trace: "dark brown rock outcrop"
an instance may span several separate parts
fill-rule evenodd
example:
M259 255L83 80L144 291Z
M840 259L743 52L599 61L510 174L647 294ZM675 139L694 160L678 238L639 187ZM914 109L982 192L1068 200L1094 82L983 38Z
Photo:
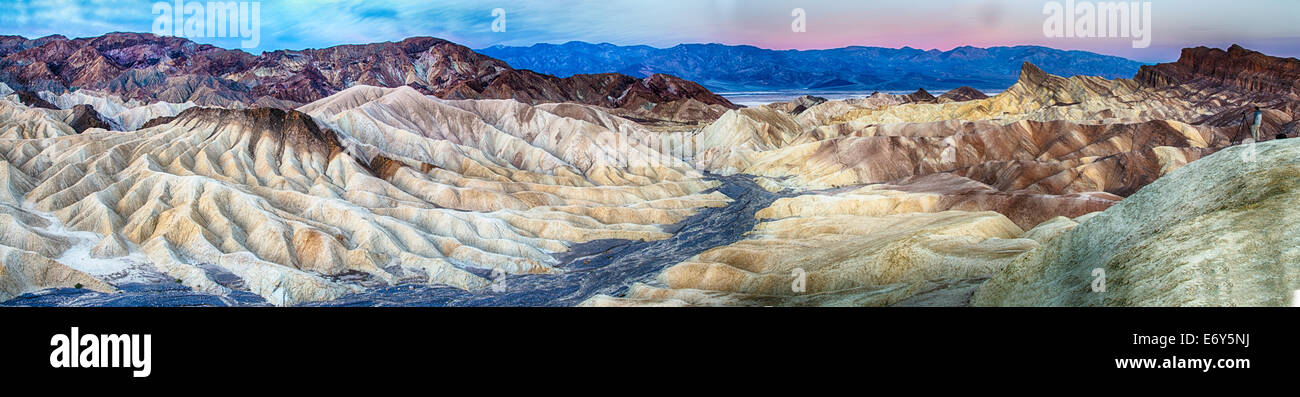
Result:
M937 98L932 95L924 89L920 87L915 93L909 94L903 96L905 102L928 102L935 101Z
M826 98L808 95L803 95L791 101L774 103L767 105L773 107L794 115L800 114L809 108L829 101Z
M67 124L74 129L77 133L81 133L90 128L100 128L106 130L112 129L111 124L103 119L101 115L90 105L83 104L76 105L71 109L72 113L69 117Z
M958 102L988 98L988 96L982 92L969 86L963 86L948 91L938 97L938 101L947 101Z
M43 99L33 92L27 91L16 91L11 95L14 95L25 105L29 107L51 109L59 109L55 105Z
M1204 47L1188 48L1183 50L1179 60L1175 62L1141 67L1135 79L1144 86L1155 87L1193 83L1228 86L1252 92L1277 94L1300 93L1300 59L1274 57L1233 45L1226 50Z

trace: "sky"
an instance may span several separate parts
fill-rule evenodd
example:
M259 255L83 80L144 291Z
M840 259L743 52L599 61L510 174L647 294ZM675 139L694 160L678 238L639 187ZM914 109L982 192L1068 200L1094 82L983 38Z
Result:
M252 53L282 49L300 49L398 40L414 36L436 36L474 48L502 45L522 46L573 41L666 47L684 43L747 44L770 49L822 49L857 45L947 50L960 46L1042 45L1056 48L1085 50L1148 62L1175 61L1181 48L1201 46L1224 48L1234 43L1275 56L1300 57L1300 0L1152 0L1151 5L1150 46L1134 49L1134 37L1047 37L1044 31L1046 4L1055 3L1065 7L1067 1L1015 0L498 0L350 1L260 1L259 6L259 39L256 47L243 49ZM0 34L34 38L56 33L77 38L117 31L152 32L158 15L153 12L157 3L174 5L176 0L162 2L138 0L0 0ZM195 41L232 49L245 45L238 37L189 37ZM797 10L801 10L804 32L795 32ZM1069 4L1102 3L1073 0Z

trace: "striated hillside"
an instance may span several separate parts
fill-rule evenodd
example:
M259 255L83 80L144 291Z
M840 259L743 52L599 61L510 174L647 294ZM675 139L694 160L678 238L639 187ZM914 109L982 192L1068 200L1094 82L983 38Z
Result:
M764 176L772 188L815 189L894 181L906 177L949 171L1006 190L1028 190L1052 194L1099 191L1125 196L1172 169L1248 137L1241 113L1258 105L1264 109L1263 135L1295 134L1300 100L1286 85L1300 78L1294 59L1275 58L1237 48L1226 50L1189 49L1178 63L1145 67L1136 80L1053 76L1026 62L1015 84L998 95L983 98L965 90L957 90L945 100L921 99L880 94L864 99L827 101L804 107L799 113L757 108L729 112L712 125L678 139L695 144L691 159L698 168L726 174L737 173ZM1240 81L1223 79L1229 75L1251 76ZM1209 63L1221 66L1187 67Z
M974 294L973 305L991 306L1288 306L1300 284L1300 212L1294 208L1300 197L1300 140L1291 139L1230 148L1191 164L1147 186L1115 206L1088 219L1067 232L1010 263ZM1104 270L1106 291L1091 289L1095 268Z
M357 84L390 87L409 86L423 93L449 99L514 99L525 103L574 102L605 107L633 117L674 122L693 122L711 119L736 105L692 82L664 74L638 78L612 73L582 75L563 78L513 68L501 61L439 38L419 37L393 42L290 51L284 50L256 55L199 44L185 39L133 33L111 33L102 36L72 39L56 36L32 40L9 35L0 40L0 81L19 91L48 92L57 95L86 88L142 102L193 103L202 106L291 108L324 98Z
M34 109L4 100L17 124L9 128L0 164L5 171L6 209L12 213L4 235L32 236L4 244L60 261L82 248L93 258L118 258L116 266L86 267L94 260L62 263L91 276L112 280L126 273L149 279L175 279L194 290L220 295L247 290L276 305L333 299L368 286L416 281L469 289L483 289L490 280L469 270L502 269L506 274L555 272L556 257L574 243L602 239L654 240L669 236L659 225L676 223L701 207L725 205L726 196L701 193L715 185L683 163L619 147L614 131L648 133L635 124L599 124L619 120L592 106L584 109L591 121L559 116L541 108L510 101L444 101L410 89L356 86L305 107L301 110L190 108L161 123L131 133L94 130L78 134L56 117L60 110ZM6 296L50 286L67 286L83 278L70 276L23 281ZM68 235L51 232L65 226L89 235Z
M859 101L823 101L793 116L779 106L732 111L691 137L701 148L692 159L700 169L757 175L760 186L789 195L756 214L760 223L740 241L707 251L666 269L654 281L635 285L624 296L594 296L584 306L665 305L847 305L851 306L1080 305L1283 305L1297 287L1294 214L1284 203L1293 202L1298 141L1237 145L1248 134L1240 123L1242 108L1265 107L1265 136L1281 133L1293 136L1298 98L1283 86L1300 78L1291 61L1234 48L1227 51L1190 49L1178 63L1143 69L1137 80L1052 76L1026 63L1015 86L993 97L954 102L889 100L882 96ZM1090 293L1093 268L1106 270L1107 293Z
M1128 194L1176 166L1191 161L1239 139L1240 128L1193 125L1179 120L1203 119L1214 111L1180 100L1160 99L1162 94L1141 90L1133 81L1111 81L1087 77L1063 78L1046 74L1027 64L1017 85L994 97L961 101L887 101L885 96L849 101L832 101L813 106L797 115L772 109L754 108L730 112L711 125L682 139L696 143L695 166L724 174L738 173L762 176L782 188L817 189L894 181L907 177L946 172L968 177L1007 191L1024 190L1053 194L1103 191L1123 196Z

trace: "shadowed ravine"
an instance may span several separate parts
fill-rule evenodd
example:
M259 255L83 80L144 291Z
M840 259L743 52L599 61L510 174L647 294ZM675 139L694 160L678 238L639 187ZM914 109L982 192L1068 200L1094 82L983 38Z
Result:
M723 184L716 189L734 200L724 207L706 208L681 223L667 228L675 233L671 238L655 241L601 240L574 245L570 251L559 255L561 274L507 275L494 286L473 291L438 285L408 284L369 289L364 292L346 295L333 301L308 303L303 306L573 306L596 294L619 295L636 282L654 283L654 278L663 268L683 261L708 249L736 242L756 224L755 214L783 195L768 192L755 184L750 176L709 176ZM2 304L17 306L230 306L267 305L262 298L252 293L236 291L227 296L198 293L176 283L166 282L154 284L118 284L122 292L113 294L66 288L52 289L20 296ZM491 279L492 275L486 271L474 269L475 273Z

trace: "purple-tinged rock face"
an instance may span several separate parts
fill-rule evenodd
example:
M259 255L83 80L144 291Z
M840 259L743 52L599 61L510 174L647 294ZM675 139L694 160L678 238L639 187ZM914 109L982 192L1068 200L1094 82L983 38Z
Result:
M626 114L642 118L692 122L712 120L735 105L695 83L659 73L642 79L614 73L561 78L512 68L506 63L444 40L427 37L410 38L402 41L291 51L275 51L256 56L237 50L227 50L179 38L131 33L111 33L103 36L70 40L59 37L32 40L10 35L0 39L0 80L19 90L62 92L83 88L97 89L141 101L193 102L202 106L267 105L287 108L315 101L357 84L387 87L410 86L423 93L450 99L514 99L525 103L572 102L624 110ZM680 108L696 106L687 113Z

